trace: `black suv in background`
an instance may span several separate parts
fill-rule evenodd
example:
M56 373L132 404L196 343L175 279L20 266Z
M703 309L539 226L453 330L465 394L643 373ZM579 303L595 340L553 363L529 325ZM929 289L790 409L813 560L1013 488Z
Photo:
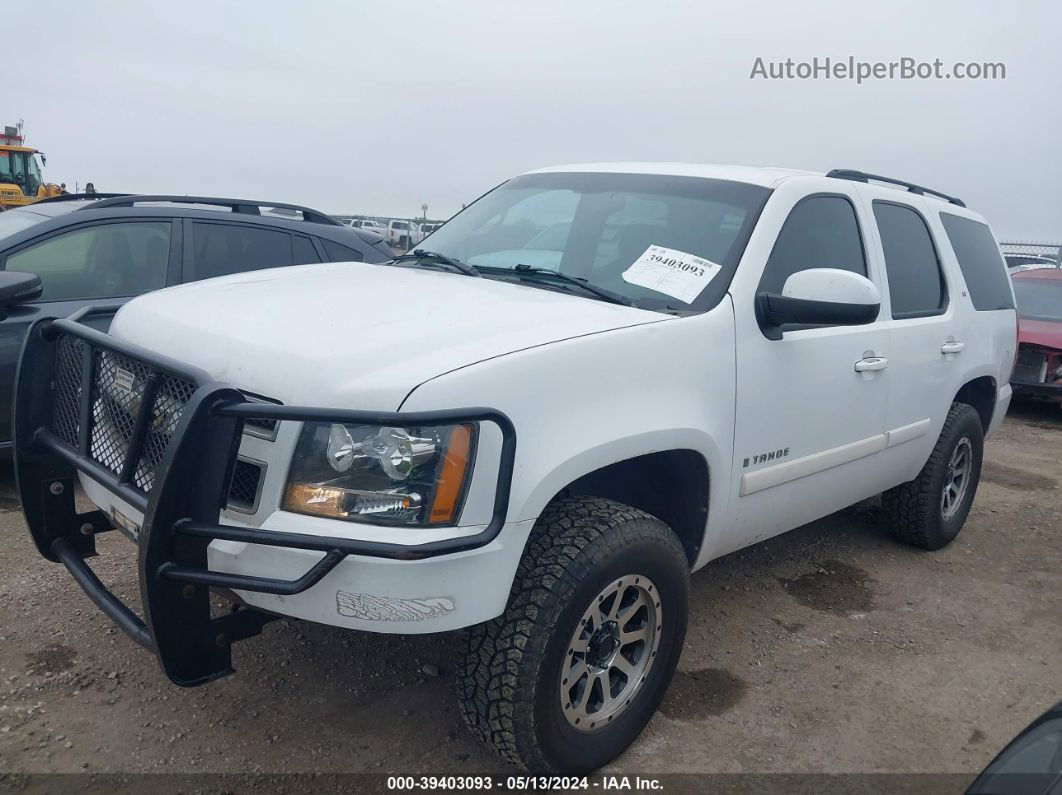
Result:
M0 455L11 454L11 401L16 364L27 326L42 317L64 317L90 304L119 304L144 292L200 279L265 268L335 261L381 262L393 258L381 236L369 231L348 227L319 211L283 203L182 196L140 195L69 195L46 200L0 214L0 271L36 274L40 279L41 291L0 288ZM102 316L87 322L105 331L110 317ZM14 288L14 280L0 273L0 280Z

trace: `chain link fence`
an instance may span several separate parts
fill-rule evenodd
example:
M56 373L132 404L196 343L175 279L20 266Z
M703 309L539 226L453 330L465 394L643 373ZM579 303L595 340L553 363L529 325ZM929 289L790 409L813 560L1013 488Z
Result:
M1060 258L1062 246L1058 243L1026 241L1012 241L999 243L1010 270L1043 267L1060 267Z

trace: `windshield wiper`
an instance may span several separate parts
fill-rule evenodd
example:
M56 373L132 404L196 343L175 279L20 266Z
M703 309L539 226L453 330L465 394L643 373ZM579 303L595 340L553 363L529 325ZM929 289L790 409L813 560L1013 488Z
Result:
M627 297L607 289L594 285L586 280L578 278L547 268L518 264L513 268L481 266L481 269L493 273L514 273L522 280L542 282L546 280L537 277L544 277L561 283L579 288L602 300L612 303L628 306L634 306L633 301Z
M408 260L435 260L435 263L425 263L428 264L439 264L450 267L451 269L469 276L478 277L482 275L475 266L470 265L449 257L440 253L421 249L416 249L412 252L395 257L393 261L398 262Z

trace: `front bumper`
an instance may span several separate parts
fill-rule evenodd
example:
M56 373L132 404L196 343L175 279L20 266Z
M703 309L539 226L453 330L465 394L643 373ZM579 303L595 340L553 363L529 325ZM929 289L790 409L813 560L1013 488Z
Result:
M1062 402L1062 382L1055 382L1055 383L1011 381L1011 386L1016 397L1028 397L1046 400L1056 402Z
M154 651L169 679L180 685L197 685L231 673L231 642L257 634L271 615L244 609L219 617L211 616L209 588L237 590L262 607L289 601L286 614L299 616L298 597L339 567L357 579L359 561L371 561L378 575L382 563L423 562L445 555L466 583L472 580L458 560L475 550L506 548L497 540L506 520L516 441L513 425L503 413L484 408L408 413L382 413L277 405L250 401L234 387L214 381L205 373L78 323L86 315L113 311L113 307L90 307L64 320L38 322L29 330L19 363L15 401L15 469L27 525L42 556L63 563L92 600L139 644ZM470 422L493 423L501 431L502 445L491 521L472 534L408 545L219 523L244 426L247 420L409 424ZM113 529L112 519L101 510L78 514L74 505L74 479L81 474L143 517L137 543L142 619L103 586L84 560L95 555L95 535ZM336 611L357 627L359 621L413 621L411 610L445 614L451 596L441 592L436 601L418 605L403 597L373 605L364 590L336 593ZM98 422L105 390L99 374L112 359L124 362L122 390L142 382L127 425L117 434L112 426L104 434ZM276 566L255 570L253 560L278 561L278 557L305 566L296 580L277 576ZM440 560L434 571L447 571Z

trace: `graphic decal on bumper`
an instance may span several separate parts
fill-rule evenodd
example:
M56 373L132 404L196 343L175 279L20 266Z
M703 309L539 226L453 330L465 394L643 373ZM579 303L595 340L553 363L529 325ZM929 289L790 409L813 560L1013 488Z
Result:
M420 621L445 615L454 611L455 605L453 599L446 597L430 597L419 599L407 599L384 597L361 593L351 593L340 590L336 593L337 611L340 615L374 621Z

